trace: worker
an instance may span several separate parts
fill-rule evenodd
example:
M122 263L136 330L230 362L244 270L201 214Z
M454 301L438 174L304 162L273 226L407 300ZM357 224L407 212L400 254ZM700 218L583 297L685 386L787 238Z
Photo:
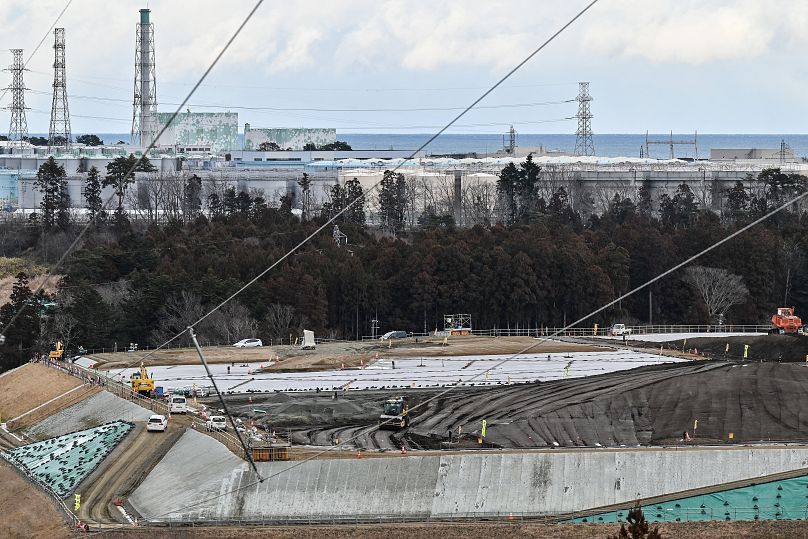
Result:
M227 373L229 376L230 372L230 366L227 366Z
M392 365L392 369L395 370L395 361L393 360L391 361Z

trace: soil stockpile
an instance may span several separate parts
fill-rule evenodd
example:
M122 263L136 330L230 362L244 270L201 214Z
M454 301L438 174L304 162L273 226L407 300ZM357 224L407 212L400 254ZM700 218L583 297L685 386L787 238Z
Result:
M74 377L37 363L29 363L6 373L0 377L0 417L4 422L31 410L56 397L82 384L80 380Z
M413 409L411 427L405 431L365 431L377 424L383 401L394 395L387 392L349 392L334 400L333 393L253 396L253 403L246 403L247 397L233 398L235 410L245 417L253 416L259 423L282 432L289 429L296 444L331 445L337 437L343 441L359 436L348 445L371 449L397 449L403 444L422 449L476 447L483 419L487 422L485 444L506 448L598 446L602 447L679 444L685 431L699 443L732 443L806 439L808 412L800 405L808 391L808 368L800 364L768 362L737 363L716 361L654 366L572 380L459 390L425 403L438 392L423 391L405 392ZM446 445L452 430L452 445ZM458 426L462 437L457 444Z
M52 500L42 491L28 482L7 463L0 461L0 506L2 510L0 518L0 528L2 537L25 539L33 538L46 539L59 539L73 537L65 521Z
M698 338L672 341L661 343L643 343L635 342L631 344L659 349L660 345L666 348L688 351L695 350L715 359L743 360L745 345L748 345L747 360L754 361L805 362L808 355L808 336L796 335L764 335L760 336L727 337L723 338Z

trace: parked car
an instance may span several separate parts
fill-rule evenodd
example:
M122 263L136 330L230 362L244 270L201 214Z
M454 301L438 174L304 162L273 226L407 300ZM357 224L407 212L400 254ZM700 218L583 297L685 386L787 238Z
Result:
M243 339L233 344L234 347L244 348L253 347L259 347L263 346L262 340L253 338L251 339Z
M410 335L405 331L390 331L381 336L379 340L401 339L406 338Z
M167 427L167 418L163 415L151 415L146 425L147 431L165 431Z
M227 421L225 416L211 416L206 423L206 429L209 431L222 431L226 430L227 426Z
M619 336L630 335L632 330L624 325L626 324L619 323L614 325L609 329L609 334L613 336Z

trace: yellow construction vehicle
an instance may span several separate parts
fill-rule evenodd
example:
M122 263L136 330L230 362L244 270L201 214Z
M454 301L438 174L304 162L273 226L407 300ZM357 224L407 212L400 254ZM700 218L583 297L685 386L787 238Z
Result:
M154 395L155 388L154 379L149 376L142 362L138 372L131 373L131 381L132 391L141 395L150 396Z
M52 348L49 354L49 358L52 360L61 360L64 352L64 347L62 341L56 341L56 343L52 345Z

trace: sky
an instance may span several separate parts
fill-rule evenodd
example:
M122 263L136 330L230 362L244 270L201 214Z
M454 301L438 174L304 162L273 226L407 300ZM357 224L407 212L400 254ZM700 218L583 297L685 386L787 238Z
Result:
M233 111L254 127L336 127L339 133L424 133L438 130L589 3L581 0L480 0L446 1L408 0L294 1L266 0L186 107L193 111ZM602 0L465 117L450 133L502 133L512 124L522 133L574 133L577 104L578 81L590 81L594 133L694 132L707 133L807 133L802 123L808 111L803 89L808 81L808 66L802 65L808 38L808 3L749 0ZM168 0L73 0L57 26L66 28L67 86L73 133L127 133L131 127L136 23L139 9L148 5L155 28L158 110L173 112L252 8L254 1ZM31 133L48 131L51 98L53 51L51 26L68 0L4 0L0 3L3 49L23 48L26 59L45 35L45 42L31 59L25 77L28 127ZM1 110L0 133L8 129L9 111ZM3 71L0 86L11 84L10 73ZM0 56L10 65L12 53L0 49ZM12 98L7 92L0 104L7 108ZM367 112L321 109L375 109Z

